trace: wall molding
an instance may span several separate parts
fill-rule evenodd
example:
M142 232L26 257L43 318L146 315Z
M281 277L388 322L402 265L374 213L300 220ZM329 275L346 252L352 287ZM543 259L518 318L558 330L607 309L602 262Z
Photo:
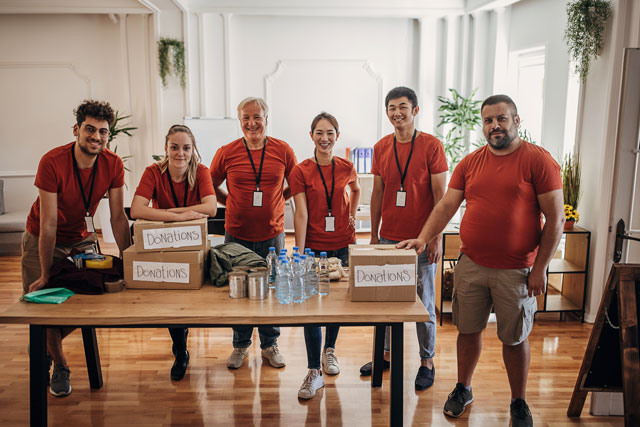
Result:
M58 68L67 69L73 73L77 78L84 82L87 89L87 97L92 98L92 81L89 76L79 71L75 64L68 62L37 61L0 61L0 68L10 69L12 68L16 69L23 68L29 69L48 68Z
M22 178L35 177L36 175L36 171L34 170L24 170L20 171L6 171L0 172L0 179L9 178Z
M277 61L275 70L270 74L265 75L264 80L264 91L266 104L271 105L272 95L272 87L274 82L280 77L287 67L287 64L315 63L353 63L360 64L362 69L367 73L367 75L375 81L377 85L377 105L383 105L383 79L381 75L375 71L373 66L370 61L361 59L307 59L301 58L299 59L281 59ZM377 114L377 136L379 140L382 136L382 109L379 108ZM270 124L268 123L266 132L270 132Z

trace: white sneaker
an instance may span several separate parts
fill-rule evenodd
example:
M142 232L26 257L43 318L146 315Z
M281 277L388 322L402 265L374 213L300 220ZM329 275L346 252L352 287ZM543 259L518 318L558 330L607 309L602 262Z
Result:
M285 366L285 360L283 356L279 352L278 348L276 345L269 347L262 350L261 355L266 359L267 359L270 365L276 368L280 368Z
M340 371L338 360L335 354L335 349L331 348L328 348L323 351L322 356L322 363L324 372L329 375L337 375Z
M227 361L227 368L237 369L241 367L244 361L244 359L248 357L249 352L248 348L234 348L233 352L232 352Z
M316 393L320 388L324 387L324 379L321 370L310 369L307 375L304 380L302 385L298 392L298 397L302 399L310 399L315 397Z

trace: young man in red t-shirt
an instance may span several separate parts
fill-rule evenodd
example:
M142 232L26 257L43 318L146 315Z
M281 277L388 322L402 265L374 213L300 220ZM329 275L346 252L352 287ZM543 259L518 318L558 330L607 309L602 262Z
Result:
M112 226L120 252L124 251L130 244L129 224L124 212L123 203L124 170L122 160L116 154L105 148L109 135L109 129L114 119L114 111L107 102L85 101L75 109L76 123L73 128L74 142L52 149L43 156L38 167L35 182L39 194L28 215L22 242L22 280L24 293L33 292L45 286L49 278L51 266L66 257L73 248L84 249L92 246L97 240L93 226L93 216L102 197L108 192ZM50 387L51 395L66 396L71 392L69 377L70 372L62 348L62 339L75 328L47 328L47 351L55 364Z
M210 169L217 200L226 206L225 215L225 241L238 243L266 258L270 247L275 247L277 254L284 246L284 229L285 199L291 198L291 191L284 184L297 162L294 152L286 142L266 135L266 128L268 117L268 107L263 99L251 97L240 102L237 109L243 137L219 148L213 158ZM280 328L272 326L258 326L263 357L273 366L279 368L285 366L284 357L278 352L277 339L280 334ZM227 367L234 369L241 367L248 353L254 326L234 326L233 344L234 349L227 361ZM221 186L225 179L228 192L224 191Z
M419 109L415 92L407 87L396 87L389 92L385 100L386 112L389 120L394 127L394 133L383 137L374 147L372 170L374 184L371 199L371 243L395 244L403 240L413 237L429 216L433 207L443 196L445 189L446 173L448 169L442 143L433 136L415 129L414 121ZM435 371L433 360L435 353L436 330L435 297L435 279L437 263L441 255L441 234L429 242L427 251L418 257L418 272L417 293L429 314L429 322L416 322L416 327L421 363L415 381L416 390L428 389L434 383ZM389 367L389 333L388 328L385 334L385 368ZM360 368L361 375L370 375L372 366L370 362Z
M530 354L528 340L537 306L535 296L544 294L546 285L546 270L561 238L564 220L562 184L559 166L546 150L519 138L518 127L520 120L514 102L507 95L494 95L484 101L481 108L484 134L488 144L466 156L455 169L447 192L424 226L418 238L399 243L398 247L412 247L423 252L425 243L441 232L465 198L468 204L461 225L460 234L462 242L460 259L456 266L452 307L454 323L457 327L458 382L445 403L444 414L458 418L473 399L470 385L473 372L481 353L482 335L492 307L496 314L498 338L503 342L503 356L512 394L510 410L513 426L533 426L533 420L525 399ZM544 227L541 214L545 217Z

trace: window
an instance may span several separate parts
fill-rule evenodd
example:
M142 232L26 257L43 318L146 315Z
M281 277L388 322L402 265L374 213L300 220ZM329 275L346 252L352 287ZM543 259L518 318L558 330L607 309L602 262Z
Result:
M533 143L540 144L542 133L542 125L544 94L545 60L545 47L540 47L512 52L509 57L509 76L513 80L509 81L510 91L514 96L514 102L516 103L521 120L521 132L527 131Z

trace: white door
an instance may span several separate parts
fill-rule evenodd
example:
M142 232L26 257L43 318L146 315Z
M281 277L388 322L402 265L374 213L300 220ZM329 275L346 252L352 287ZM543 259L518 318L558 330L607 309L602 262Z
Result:
M617 150L616 175L614 183L613 207L611 220L612 230L609 243L610 253L613 257L614 250L616 226L621 218L624 222L627 235L636 238L640 238L640 48L626 48L624 58L624 70L617 135ZM620 263L640 263L640 242L624 240L620 256Z

